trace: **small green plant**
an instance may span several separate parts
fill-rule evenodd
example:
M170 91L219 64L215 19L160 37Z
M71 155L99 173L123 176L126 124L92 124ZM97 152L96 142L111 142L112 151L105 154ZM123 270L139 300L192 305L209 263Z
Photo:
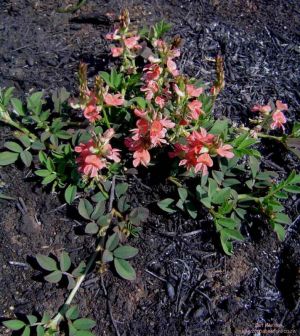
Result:
M25 102L13 97L13 88L0 90L0 121L14 128L12 138L4 143L4 148L0 155L0 165L5 166L16 162L25 165L45 188L54 192L61 191L67 204L77 207L85 232L95 244L95 249L91 256L76 266L66 251L57 256L36 255L36 259L43 272L44 280L54 284L65 284L67 279L69 293L63 306L52 316L45 314L41 317L28 315L26 320L10 320L3 323L8 329L21 331L23 335L61 335L65 333L76 336L91 335L95 322L89 319L79 317L79 309L71 304L80 287L92 270L96 269L102 278L106 272L111 271L125 280L134 281L137 275L130 260L138 254L138 249L131 245L130 240L138 238L142 223L146 221L150 211L143 207L133 207L129 196L130 186L125 174L129 167L161 165L159 153L167 153L171 163L169 180L176 185L176 192L157 202L159 208L171 216L178 211L186 213L196 221L206 210L207 216L214 224L224 252L230 256L233 252L233 242L244 240L241 228L254 211L260 215L262 221L268 222L282 241L285 235L285 226L290 224L291 220L285 212L284 200L291 194L300 192L300 177L294 170L284 179L275 172L264 170L259 146L264 138L281 142L299 157L300 122L295 122L290 134L285 134L284 126L287 121L284 112L288 107L280 101L272 105L257 105L252 109L259 114L249 122L253 127L237 126L228 118L215 119L213 112L214 104L225 83L223 60L219 54L216 58L216 79L211 86L180 73L176 63L180 55L180 38L164 39L164 35L171 27L163 21L140 32L131 29L129 15L126 10L121 13L118 26L105 36L109 43L112 57L120 60L108 71L102 71L94 77L94 86L88 85L87 65L81 63L78 70L79 96L74 98L63 88L56 90L50 99L45 99L43 92L36 92L27 97ZM78 9L85 1L80 1L71 11ZM66 323L68 330L63 329Z

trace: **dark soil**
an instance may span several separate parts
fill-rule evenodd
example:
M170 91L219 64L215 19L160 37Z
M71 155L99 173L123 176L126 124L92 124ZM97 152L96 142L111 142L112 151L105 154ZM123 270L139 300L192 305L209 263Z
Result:
M202 219L192 220L180 214L165 216L153 205L172 189L155 171L142 173L137 179L129 178L132 205L150 205L151 217L144 225L140 238L132 243L141 250L133 262L137 272L137 281L129 283L120 279L110 271L105 274L104 280L111 306L109 310L97 272L92 273L75 298L83 315L93 317L97 322L96 335L115 335L112 318L120 335L174 335L207 336L257 334L262 330L270 335L295 334L299 331L300 256L299 229L299 201L295 196L289 203L289 214L294 221L288 232L285 242L280 243L267 226L253 220L245 241L235 245L235 256L227 257L221 251L213 225L204 214ZM164 18L173 24L172 34L180 34L184 39L181 68L187 73L211 82L214 78L213 63L208 60L219 52L225 56L226 87L219 99L215 111L216 115L226 115L239 122L248 120L250 106L257 102L266 103L268 99L281 99L289 105L288 117L290 122L300 118L300 84L299 79L300 57L300 6L298 1L277 0L187 1L90 1L76 14L58 14L55 9L72 1L2 0L0 4L0 86L14 85L21 96L30 91L44 89L47 96L55 88L63 86L74 93L77 85L76 74L79 61L83 60L88 63L90 76L105 68L109 62L106 43L102 36L111 28L113 15L123 7L128 7L134 25L150 24ZM10 195L22 198L28 209L29 219L20 213L15 202L2 202L0 210L1 221L0 240L0 317L7 318L19 314L41 313L46 310L54 313L64 301L67 292L65 288L44 283L39 277L39 271L29 266L37 253L59 255L62 250L68 251L75 263L88 257L93 248L93 242L90 238L74 233L81 223L77 221L75 208L59 207L61 203L57 196L47 193L30 181L31 171L17 167L7 167L0 170L1 190ZM299 168L299 161L276 145L266 143L264 165L285 176L291 169ZM34 234L24 229L30 220L35 221L35 216L42 225ZM0 146L10 135L10 129L1 127ZM1 335L7 335L6 331L0 328Z

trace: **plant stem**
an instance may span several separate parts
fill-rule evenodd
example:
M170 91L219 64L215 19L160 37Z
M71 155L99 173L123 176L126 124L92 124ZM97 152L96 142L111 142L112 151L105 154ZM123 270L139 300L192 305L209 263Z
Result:
M253 201L258 203L259 201L260 203L259 198L246 194L239 194L238 197L238 201Z
M111 128L110 123L108 119L108 117L105 109L103 109L103 113L105 122L107 127L110 128Z
M97 246L94 253L93 254L89 260L85 270L83 274L77 278L75 286L70 293L66 301L65 300L65 305L70 305L72 302L75 296L81 285L85 279L95 261L96 260L99 253L103 248L102 246L103 244L102 239L101 241ZM48 328L55 330L57 330L57 328L59 324L63 317L63 313L59 312L57 314L51 321L48 325Z
M12 120L13 119L8 120L2 119L1 121L12 127L16 128L17 129L28 136L33 140L36 140L37 138L37 136L32 133L26 128L22 126L18 123Z
M261 138L267 138L275 140L282 142L283 141L283 137L274 136L266 134L261 133L257 133L257 136Z

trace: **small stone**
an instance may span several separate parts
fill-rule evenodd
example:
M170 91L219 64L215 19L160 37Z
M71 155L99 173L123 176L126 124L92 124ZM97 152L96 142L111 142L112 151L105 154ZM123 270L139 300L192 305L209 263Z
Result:
M34 64L34 59L30 56L29 56L26 61L26 62L29 66L33 66Z

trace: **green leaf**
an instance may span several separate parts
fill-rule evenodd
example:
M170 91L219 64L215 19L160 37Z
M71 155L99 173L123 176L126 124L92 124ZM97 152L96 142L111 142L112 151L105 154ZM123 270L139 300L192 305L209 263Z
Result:
M23 145L26 148L31 146L31 142L30 138L27 135L23 134L25 135L21 135L18 139Z
M83 274L86 268L86 266L85 262L81 261L77 268L76 268L72 271L72 275L75 277L77 277Z
M249 163L252 174L252 176L254 179L259 171L260 166L260 162L256 157L252 156L250 156L249 159Z
M85 233L90 234L94 234L98 233L99 229L98 225L94 222L91 222L87 224L85 228Z
M30 167L33 158L31 153L28 151L26 150L21 152L20 156L23 162L26 166L26 167Z
M51 271L58 270L57 264L55 260L49 257L44 255L38 254L36 257L38 264L44 269L48 271Z
M37 332L37 336L44 336L45 334L45 328L44 330L43 326L39 325L39 327L38 325L36 330Z
M220 239L222 247L224 251L227 255L232 255L233 253L233 247L232 242L229 241L227 235L223 235L221 231Z
M285 231L284 227L280 224L275 223L274 226L274 231L275 231L277 235L279 240L282 241L284 241L286 232Z
M44 177L51 175L51 172L45 169L43 169L35 171L35 173L37 176Z
M37 140L33 142L31 146L32 149L37 150L45 150L46 148L44 143L40 141Z
M115 190L116 196L119 198L124 194L127 192L129 186L128 183L120 183L116 185Z
M221 189L214 193L211 200L212 200L212 203L217 204L221 204L228 200L229 196L230 198L231 189L228 187Z
M197 214L197 209L194 204L193 202L189 201L188 200L185 204L185 207L187 211L191 217L191 218L196 219L198 212Z
M104 214L105 210L105 202L101 201L103 202L98 202L91 216L91 219L96 220L101 216Z
M74 327L77 329L83 330L87 330L91 329L96 326L96 322L91 319L85 318L81 318L76 320L73 322Z
M91 203L86 199L80 199L79 205L78 208L79 213L82 217L86 219L90 219L93 209L93 207Z
M218 187L217 182L213 179L209 178L208 181L209 179L208 195L211 199L214 196L216 192Z
M42 184L45 185L46 185L54 181L56 178L57 177L55 173L51 173L51 174L47 176L42 180Z
M23 321L17 320L8 320L10 321L6 321L2 322L5 327L11 330L15 330L16 331L21 329L26 325Z
M13 163L18 159L19 155L18 153L11 152L5 151L0 153L0 166L3 166L8 165Z
M167 198L163 200L157 203L157 204L159 207L161 209L166 212L170 213L174 213L177 211L173 209L172 210L169 206L174 202L174 200L170 198Z
M138 249L127 245L125 246L121 246L114 250L113 255L118 258L123 259L129 259L133 257L138 253Z
M212 173L212 175L214 179L218 184L219 185L221 185L223 181L224 177L224 174L222 172L213 170Z
M105 249L102 255L102 261L105 263L113 261L113 253Z
M10 141L4 143L4 147L5 147L11 151L13 152L20 153L24 150L23 149L18 143Z
M285 224L291 224L292 221L291 220L286 214L282 213L276 213L275 216L274 221L278 223Z
M35 324L37 321L37 317L33 315L26 315L27 318L30 324L31 325Z
M91 197L92 201L97 203L99 202L104 201L108 198L101 192L99 192L97 193Z
M300 193L300 186L292 185L290 185L288 186L284 188L283 188L286 192L293 193Z
M30 327L28 326L26 326L22 334L20 335L23 336L30 336Z
M66 189L64 195L65 199L68 204L70 204L74 201L76 194L77 190L77 186L76 185L72 185L70 184Z
M106 243L105 248L106 249L110 251L112 251L118 246L119 242L119 237L117 233L112 234L109 238L108 238Z
M102 78L108 85L109 86L111 87L112 85L110 81L110 74L106 72L102 71L100 71L100 75Z
M25 111L21 100L16 98L12 98L11 101L12 104L15 112L20 116L25 116Z
M223 230L222 228L222 233L227 235L229 237L233 239L241 241L245 239L244 238L238 230L234 230L226 228L224 228Z
M87 330L78 330L80 331L76 331L74 335L75 336L93 336L95 335L91 332Z
M188 193L186 188L178 188L178 193L180 198L183 202L187 199Z
M50 322L51 318L51 317L48 312L44 312L43 315L41 322L41 323L46 324L49 322Z
M234 219L230 218L219 218L217 221L218 224L222 226L227 228L232 229L234 228L236 224Z
M129 215L129 219L133 225L138 225L142 222L143 222L147 219L149 215L149 211L147 208L143 207L137 207L132 210Z
M44 277L45 280L51 283L57 283L61 280L62 276L62 272L60 271L55 271L53 272L48 275Z
M67 272L71 266L71 260L68 253L64 251L63 251L61 255L60 256L60 270L63 272Z
M140 108L145 109L146 107L147 101L142 97L136 97L132 99L131 98L130 102L136 102L139 106Z
M225 187L229 187L235 185L237 185L241 183L239 180L232 178L226 178L223 182L223 186Z
M228 120L226 119L224 120L216 120L213 126L209 131L210 134L219 135L223 135L223 137L227 137L226 136L228 132Z
M135 271L128 261L123 259L114 258L114 265L118 274L123 278L127 280L135 280L136 278L136 273Z
M71 306L67 311L65 315L67 319L74 320L76 320L79 316L79 311L78 306Z

